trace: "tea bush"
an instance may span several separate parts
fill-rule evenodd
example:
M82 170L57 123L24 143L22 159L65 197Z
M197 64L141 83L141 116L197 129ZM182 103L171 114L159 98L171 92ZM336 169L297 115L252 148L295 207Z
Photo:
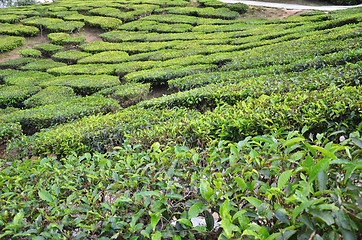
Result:
M20 22L18 21L25 17L26 16L22 15L8 14L4 14L0 16L0 22L3 23L15 23Z
M144 70L127 74L124 78L125 81L130 82L150 82L158 84L165 84L169 80L174 78L181 77L193 74L200 72L205 72L214 70L217 66L209 64L200 65L182 66L176 66L160 68L155 68L148 70Z
M62 45L63 41L71 37L70 36L68 33L51 33L47 36L51 41L52 43Z
M95 75L106 74L111 75L115 74L115 69L117 68L118 64L77 64L73 65L70 65L61 67L51 68L46 71L49 73L57 76L66 75L82 75L86 74L91 75Z
M66 66L66 64L61 62L57 62L50 59L41 59L27 64L26 65L21 67L22 70L42 71L46 71L47 69L59 67Z
M37 50L38 49L27 48L29 49L20 50L19 53L20 56L25 57L40 58L42 55L41 51Z
M58 52L51 56L54 60L64 62L68 64L72 64L77 63L77 61L84 58L93 55L91 54L86 52L82 52L77 50L67 50L69 51L64 51Z
M65 86L72 87L76 93L84 96L86 95L90 95L100 90L110 87L116 86L120 84L119 78L115 76L103 75L66 75L62 76L56 77L48 81L42 83L41 86L45 87L50 86Z
M165 8L156 10L156 13L160 13L165 12L171 14L188 15L202 17L210 18L231 19L235 19L239 17L239 13L232 11L227 8L217 8L217 9L210 7L205 8L185 7L174 7L172 8Z
M98 92L97 94L102 94L103 96L110 97L119 101L120 105L123 107L127 107L131 105L135 104L141 101L146 100L146 98L150 91L150 84L134 83L130 83L122 85L104 89Z
M118 28L122 25L122 21L116 18L108 17L95 16L91 16L84 19L85 23L90 26L93 27L97 27L101 28L105 30L117 29Z
M52 44L40 44L42 45L38 45L35 47L38 51L39 50L44 54L42 55L49 56L50 56L64 49L64 47Z
M37 86L24 86L20 88L18 87L20 86L0 86L0 108L13 107L22 107L22 102L39 91L40 91L41 88Z
M91 56L89 56L79 60L78 63L80 64L99 63L119 63L125 61L129 56L126 52L120 51L106 51L104 52L98 53Z
M0 144L2 145L10 140L14 138L20 137L22 135L22 131L21 126L19 123L2 123L4 122L0 123Z
M0 116L0 120L3 122L20 122L25 133L33 133L42 129L62 123L71 121L85 116L94 115L101 113L106 113L120 109L117 103L115 100L101 96L90 96L86 97L70 98L60 103L44 105L29 109L22 110L6 114Z
M51 74L46 73L38 71L22 71L9 75L4 78L4 82L9 85L16 85L20 88L24 86L29 86L36 85L40 84L40 83L48 80L53 77Z
M24 106L28 108L32 108L43 105L54 104L61 103L67 100L76 96L72 88L64 86L50 86L41 90L26 100L24 102Z
M19 24L0 23L0 34L10 35L23 36L34 36L38 34L40 32L38 28L31 26L26 26Z
M18 69L22 66L27 64L33 61L37 61L36 60L35 58L28 57L23 58L11 59L0 63L0 69L4 69L9 68L14 69ZM4 38L9 40L13 38L11 37L9 38ZM1 36L0 38L1 40Z
M231 4L229 7L230 10L235 11L241 14L243 14L247 12L249 8L249 6L245 4L241 3L233 3L235 4Z
M228 5L229 4L225 3L215 0L198 0L196 1L202 5L202 6L209 7L217 8L222 7L227 7ZM236 10L231 9L234 11Z
M167 48L170 48L177 45L179 42L175 41L167 42L160 42L142 43L144 42L136 43L129 42L121 43L113 43L98 41L92 41L94 42L87 43L80 46L78 47L84 51L93 53L97 53L107 51L124 51L130 54L142 53L143 52L155 51Z
M24 44L25 38L21 37L10 36L2 35L0 37L0 53L2 52L11 50L20 46ZM0 67L5 65L2 63L0 63Z
M78 31L83 28L84 24L83 22L77 21L65 21L61 19L52 18L40 17L30 17L32 18L27 18L21 21L23 24L37 27L41 27L51 32L65 32L72 33Z
M119 27L118 29L129 31L147 31L151 33L153 32L166 33L173 33L180 32L178 33L188 32L192 30L193 26L188 24L178 24L176 23L172 24L162 23L154 21L147 21L144 20L140 21L135 21L128 23L125 24Z

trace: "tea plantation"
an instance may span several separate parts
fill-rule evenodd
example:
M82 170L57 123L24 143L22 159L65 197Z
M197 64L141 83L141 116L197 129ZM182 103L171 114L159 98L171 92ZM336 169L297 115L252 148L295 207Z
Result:
M0 9L0 58L12 50L21 57L0 62L0 239L7 239L224 239L301 240L362 239L362 183L362 7L325 13L314 11L282 19L247 19L242 17L249 8L241 4L227 4L214 0L65 0L47 4ZM26 48L27 41L40 36L46 37L48 41ZM96 30L98 40L89 41L82 33Z

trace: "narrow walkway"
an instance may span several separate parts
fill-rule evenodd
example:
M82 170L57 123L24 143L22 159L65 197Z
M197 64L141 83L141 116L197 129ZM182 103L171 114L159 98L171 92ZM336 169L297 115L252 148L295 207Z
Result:
M362 4L358 5L350 6L310 6L293 4L275 3L267 2L251 1L231 0L219 0L219 1L227 3L238 3L238 2L253 6L259 6L276 8L280 8L292 10L316 10L327 11L331 11L356 7L362 7Z

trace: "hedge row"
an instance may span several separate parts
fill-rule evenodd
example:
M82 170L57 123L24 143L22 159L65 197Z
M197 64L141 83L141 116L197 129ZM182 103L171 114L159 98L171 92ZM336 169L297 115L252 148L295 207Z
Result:
M25 38L21 37L10 36L2 35L0 37L0 53L2 52L11 50L20 46L24 44ZM0 63L0 68L5 65L2 63Z
M52 75L44 72L36 71L21 71L16 73L15 73L5 77L4 82L9 85L16 85L20 88L26 86L38 85L43 82L47 81L53 77Z
M214 70L216 67L215 65L207 64L198 64L200 65L180 66L175 66L160 68L155 68L148 70L142 70L137 72L133 72L128 74L124 76L124 80L128 82L151 82L157 84L165 84L168 80L193 74L200 72L206 72Z
M58 52L51 56L54 60L64 62L68 64L72 64L77 63L77 61L86 57L91 56L91 54L89 53L76 50L70 50L66 51Z
M29 49L20 50L19 53L20 56L25 57L40 58L42 55L41 51L37 50L38 49L27 48Z
M24 58L11 59L0 63L0 69L5 69L9 68L14 69L19 69L20 67L29 63L36 60L35 58L26 57ZM14 40L13 38L17 39L19 37L0 37L0 39L9 40ZM21 39L22 43L25 39ZM5 42L1 41L0 44ZM13 43L11 42L6 42L9 43Z
M173 24L178 23L189 24L194 26L199 25L226 25L242 21L240 20L228 20L218 19L204 18L200 17L183 15L173 14L161 14L163 15L152 14L152 15L141 18L140 21L157 21L157 22Z
M83 37L79 36L80 37L71 37L69 34L65 33L51 33L49 34L48 35L49 40L50 39L52 43L60 45L79 45L85 42L87 38Z
M72 88L63 86L50 86L41 90L26 100L24 102L24 106L27 108L32 108L43 105L54 104L61 103L68 100L70 98L72 98L76 96Z
M33 36L37 35L40 31L37 27L21 25L22 24L14 24L4 23L0 23L0 34L10 35L23 36Z
M39 59L39 60L29 63L24 66L21 67L22 70L42 71L46 71L47 69L59 67L66 66L66 64L61 62L56 62L50 59Z
M56 77L44 82L40 85L43 87L54 86L65 86L73 88L76 93L84 96L86 95L90 95L100 90L110 87L116 86L120 84L119 78L115 76L103 75L66 75L62 76Z
M190 32L193 28L193 26L188 24L172 24L162 23L154 21L146 21L142 20L144 21L135 21L128 23L125 24L119 27L118 28L118 29L128 31L147 31L151 33L153 32L164 33L177 33Z
M155 10L156 13L161 13L165 12L171 14L187 15L194 16L210 18L231 19L235 19L239 17L239 13L232 11L227 8L219 8L215 9L210 7L205 8L185 7L174 7L172 8L164 8Z
M3 23L15 23L20 22L18 21L25 17L24 15L8 14L3 14L1 15L0 16L0 22Z
M50 18L42 17L34 17L30 18L27 18L21 21L23 24L37 27L41 27L49 31L54 32L68 32L70 33L78 31L82 28L83 28L84 24L83 22L75 21L65 21L61 19Z
M115 100L101 96L90 96L86 97L71 98L58 104L52 104L36 107L31 109L21 110L12 113L1 115L0 118L1 122L20 122L25 133L33 133L42 129L53 126L87 116L102 113L104 114L119 109L119 105Z
M175 141L193 146L202 146L212 139L223 139L237 142L249 136L271 132L279 129L298 130L308 125L310 132L335 131L343 129L351 131L353 127L362 120L362 116L360 110L362 106L361 88L347 87L340 89L332 87L323 91L298 91L285 94L274 94L269 96L263 95L258 98L249 98L238 103L234 106L222 105L211 112L200 113L180 108L174 109L153 109L129 108L118 113L101 117L94 117L86 118L71 124L66 124L50 130L44 131L26 139L14 148L21 152L25 150L33 154L46 153L54 153L58 155L66 154L72 151L81 152L96 150L95 146L102 144L104 150L122 142L125 137L132 143L139 143L146 147L155 142L168 143Z
M143 43L127 43L129 42L121 43L111 43L100 41L92 41L94 42L87 43L80 46L78 47L84 51L94 53L108 51L124 51L130 53L128 54L133 54L145 52L161 50L161 49L170 48L178 44L180 42L175 41L169 42L165 42Z
M122 107L127 107L129 106L145 100L150 91L150 84L134 83L128 83L126 84L113 87L107 88L98 92L97 94L102 94L103 96L110 97L117 100Z
M34 94L41 90L41 88L37 86L26 86L19 88L19 86L0 86L0 108L13 107L21 107L23 106L22 102Z
M91 27L97 27L106 30L110 30L119 28L122 24L122 21L116 18L109 17L95 16L89 16L91 17L87 17L84 19L85 23Z
M64 49L64 48L65 47L52 44L43 44L35 46L35 50L36 49L41 51L43 55L48 56L50 56Z
M108 149L122 144L127 136L163 125L169 122L177 123L199 113L184 109L170 110L138 109L131 107L114 114L110 114L103 116L92 116L75 121L70 124L64 124L52 129L48 129L30 136L26 137L20 142L14 142L11 148L20 154L31 155L35 155L53 153L59 156L69 154L74 151L79 153L84 152L104 152Z
M281 93L306 90L321 90L330 86L336 86L340 87L347 86L359 86L362 81L361 72L362 74L362 64L348 64L344 66L334 67L328 67L321 69L311 69L298 73L293 72L289 73L278 74L272 73L271 69L263 69L271 71L267 74L255 77L245 76L248 73L236 71L234 72L215 72L208 75L203 73L197 75L194 79L199 79L199 85L208 85L202 87L161 97L140 103L139 106L146 107L172 108L173 107L187 107L199 109L206 109L213 108L220 102L224 102L229 104L233 104L237 101L243 100L249 97L258 97L264 94L269 95L276 92ZM196 80L193 84L197 84Z
M76 65L71 65L60 67L48 69L47 72L54 75L58 76L65 75L82 75L86 74L91 75L98 75L102 74L113 75L118 64L74 64Z
M125 61L126 58L127 60L129 56L126 52L120 51L106 51L104 52L98 53L91 56L89 56L79 60L78 63L80 64L99 63L119 63Z

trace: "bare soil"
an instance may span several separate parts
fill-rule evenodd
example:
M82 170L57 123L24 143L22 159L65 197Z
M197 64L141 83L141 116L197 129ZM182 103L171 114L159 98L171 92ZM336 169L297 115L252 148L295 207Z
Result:
M281 19L292 16L296 16L306 12L308 12L311 10L290 10L273 8L254 6L249 6L249 11L244 15L240 18L248 19L252 18L273 19Z

